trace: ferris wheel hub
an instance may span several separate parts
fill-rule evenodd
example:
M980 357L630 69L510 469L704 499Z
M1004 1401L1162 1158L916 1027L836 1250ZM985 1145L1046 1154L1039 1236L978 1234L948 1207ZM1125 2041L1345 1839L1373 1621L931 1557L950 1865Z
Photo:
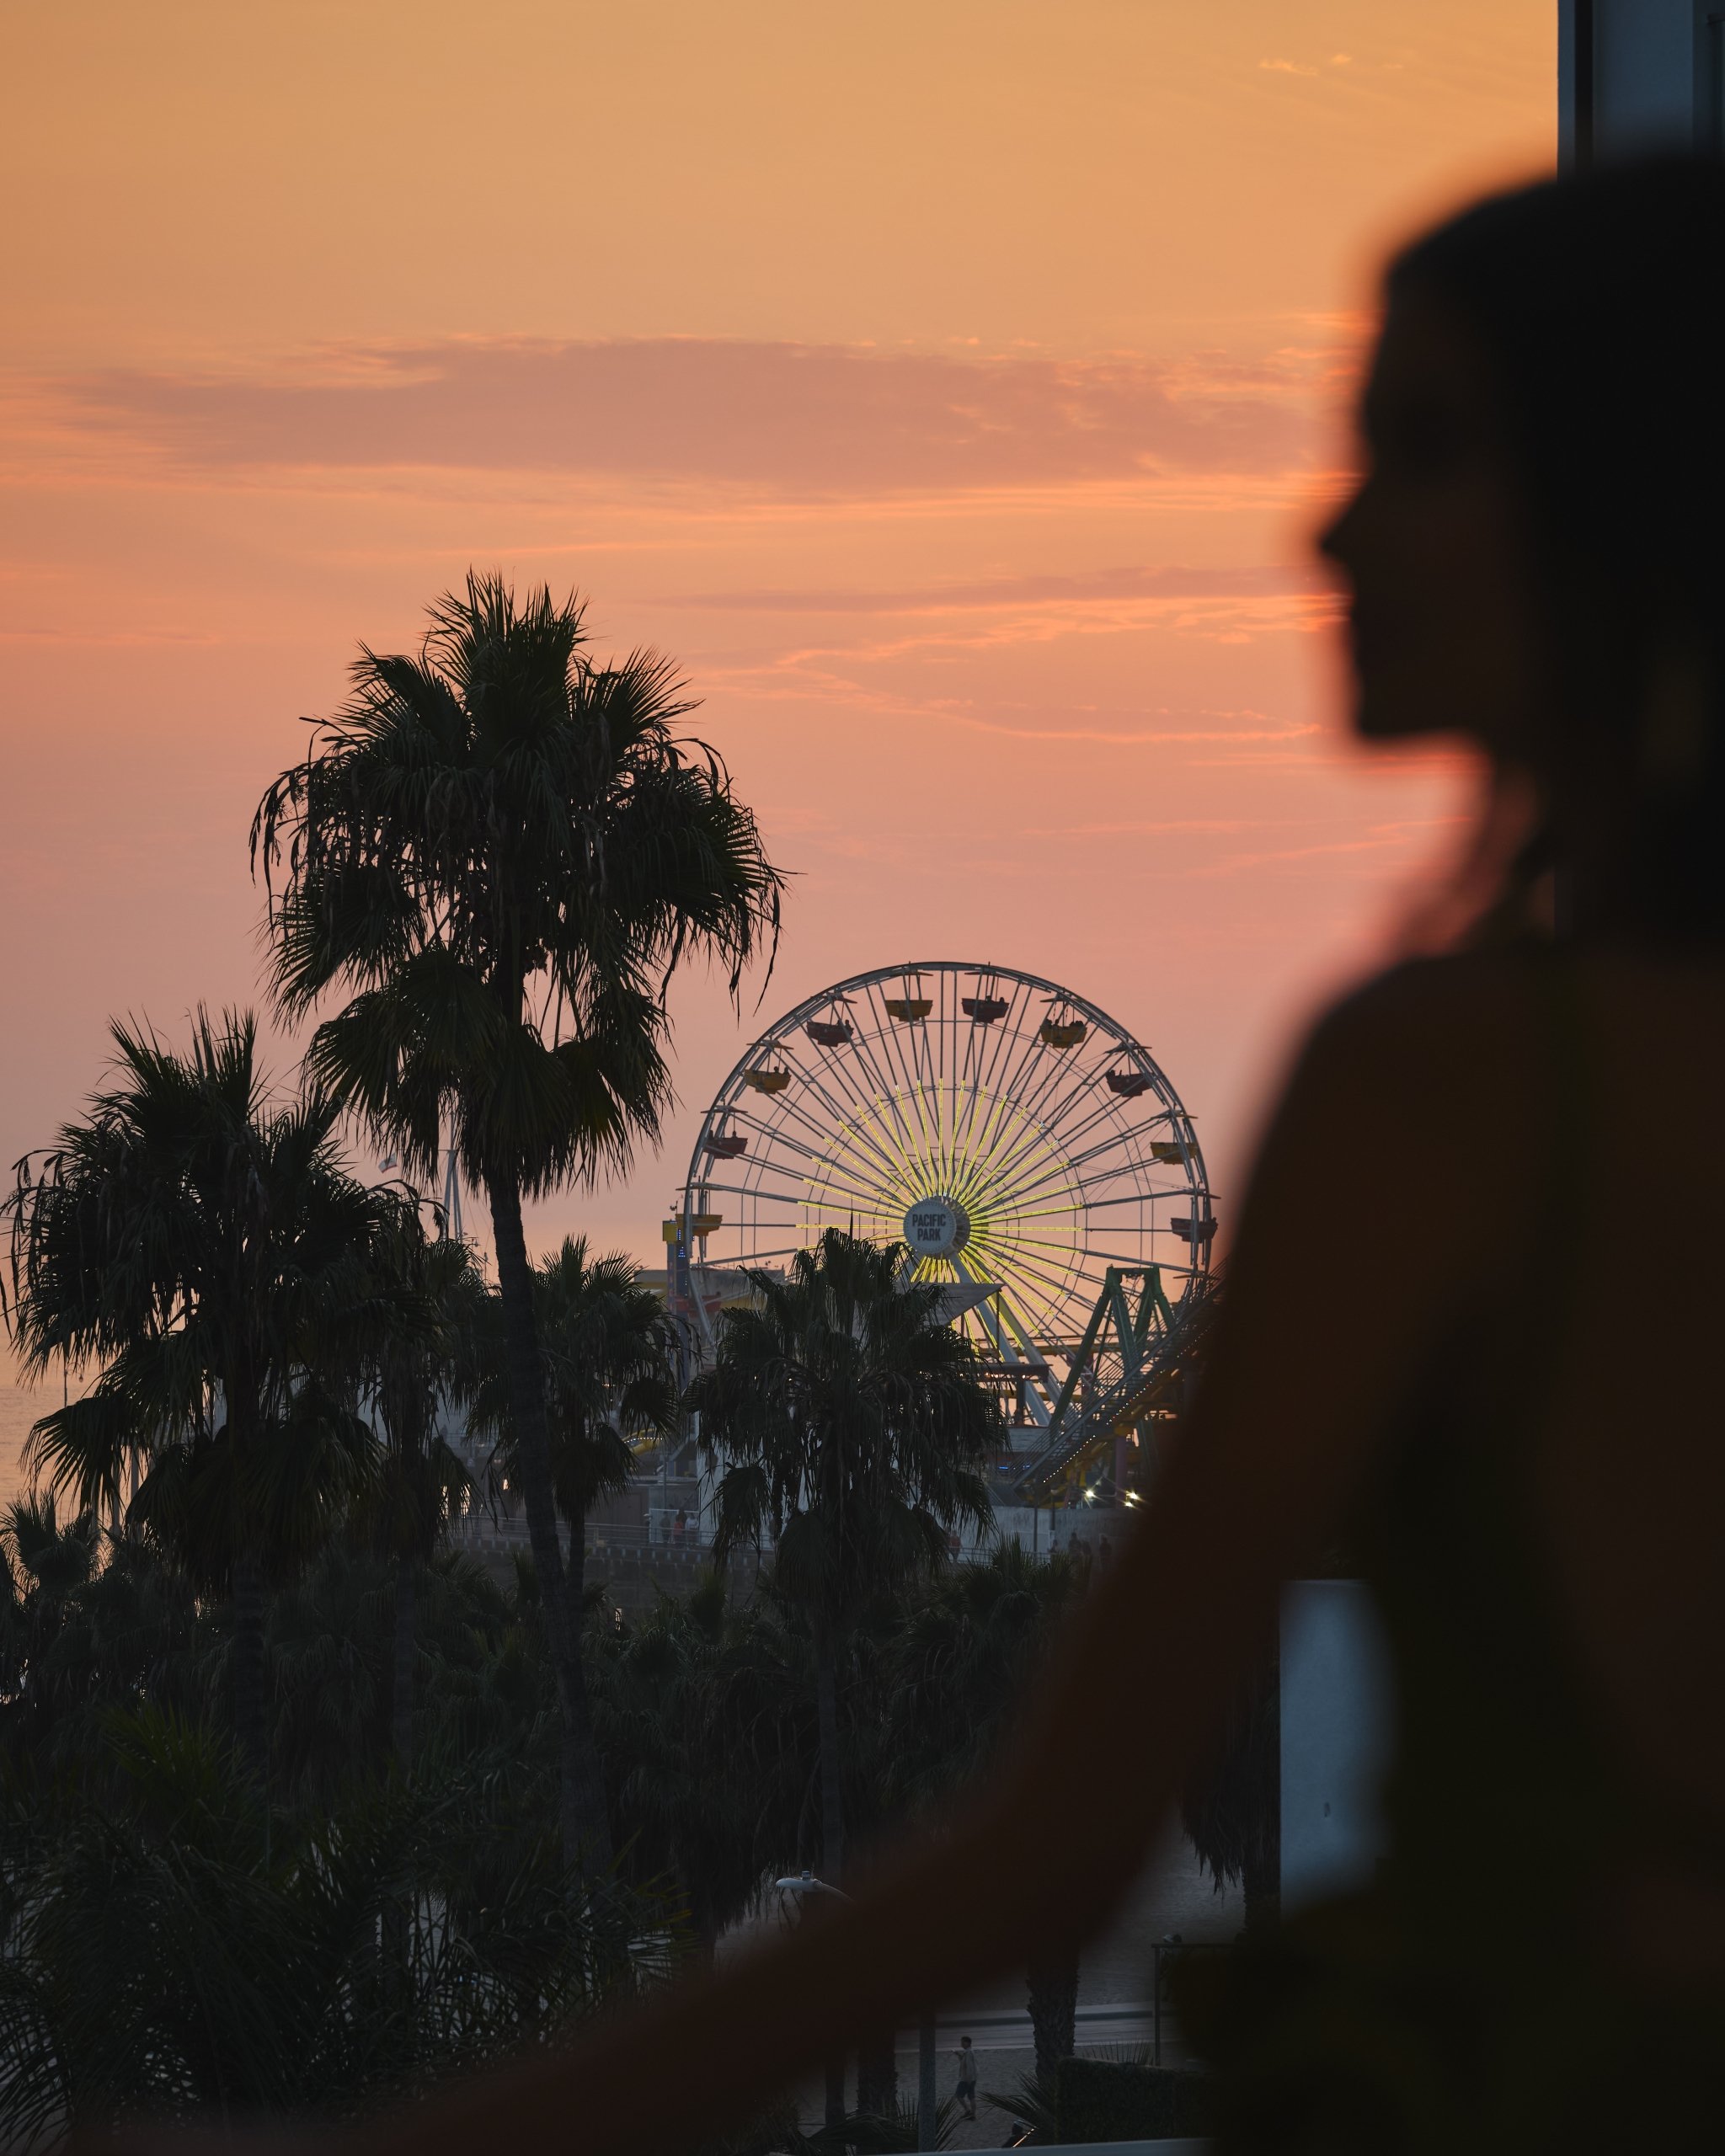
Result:
M970 1239L970 1221L966 1210L955 1200L944 1195L936 1195L916 1201L905 1213L902 1235L914 1259L948 1259L958 1253Z

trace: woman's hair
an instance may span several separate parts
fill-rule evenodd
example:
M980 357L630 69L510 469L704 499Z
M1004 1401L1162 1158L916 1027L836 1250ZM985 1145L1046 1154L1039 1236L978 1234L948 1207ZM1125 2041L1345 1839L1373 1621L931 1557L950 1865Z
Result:
M1622 926L1667 940L1725 937L1725 165L1673 156L1598 169L1487 200L1409 247L1389 269L1389 297L1411 287L1436 296L1466 318L1495 366L1511 448L1526 489L1557 662L1557 715L1535 752L1549 808L1545 851L1570 876L1576 926Z

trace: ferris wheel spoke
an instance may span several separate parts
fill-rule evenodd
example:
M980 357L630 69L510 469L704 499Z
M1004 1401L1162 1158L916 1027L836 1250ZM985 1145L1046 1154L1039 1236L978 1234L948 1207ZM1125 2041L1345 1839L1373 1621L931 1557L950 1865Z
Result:
M902 1188L913 1172L915 1165L891 1150L889 1133L884 1136L852 1122L833 1134L833 1150L838 1158L848 1161L853 1172L878 1185L884 1192Z
M998 1269L1011 1280L1033 1280L1056 1297L1063 1297L1070 1283L1071 1267L1062 1262L1052 1262L1035 1253L1028 1253L1017 1241L1009 1251L989 1252L998 1260Z
M807 1204L815 1192L836 1191L852 1203L863 1203L876 1211L885 1210L891 1195L846 1179L838 1163L828 1162L799 1182L785 1177L785 1187L775 1187L763 1183L745 1187L710 1182L702 1187L709 1192L731 1193L766 1204L795 1209Z
M907 1157L920 1163L922 1154L921 1133L912 1130L901 1102L901 1087L890 1074L883 1070L874 1052L874 1043L859 1031L854 1047L859 1057L865 1058L881 1102L899 1127Z
M999 1305L1001 1317L1005 1324L1014 1334L1020 1348L1028 1358L1042 1359L1042 1351L1038 1348L1031 1331L1021 1320L1015 1305L1012 1299L1003 1294L1000 1299Z
M1064 1187L1075 1180L1075 1163L1057 1161L1039 1166L1029 1163L1023 1176L1004 1193L1001 1201L1022 1210L1030 1199L1046 1195L1050 1188ZM1076 1181L1081 1192L1092 1183L1100 1186L1108 1179L1105 1177L1078 1177Z
M1060 1143L1063 1120L1071 1107L1105 1082L1106 1066L1112 1059L1112 1051L1093 1059L1084 1049L1077 1052L1083 1061L1065 1063L1065 1068L1050 1073L1050 1081L1044 1094L1027 1106L1048 1135L1050 1145ZM1063 1094L1059 1089L1059 1081L1063 1076L1071 1081ZM1044 1104L1050 1100L1055 1103L1051 1107Z
M1071 1252L1082 1247L1076 1237L1057 1237L1050 1235L1033 1233L1022 1218L1014 1230L1015 1244L1028 1248L1039 1248L1057 1252ZM1080 1209L1074 1209L1070 1212L1050 1217L1064 1219L1076 1223L1082 1217Z
M757 1203L778 1204L796 1203L795 1198L790 1193L781 1193L761 1185L745 1185L706 1178L699 1187L703 1195L709 1198L734 1196L750 1200Z
M966 1125L973 1101L973 1088L957 1067L944 1072L940 1093L940 1150L943 1153L943 1171L948 1175L960 1175L966 1155ZM962 1060L957 1032L948 1043L955 1066Z
M1004 1057L1005 1068L998 1081L993 1084L991 1109L1004 1110L1009 1102L1021 1113L1027 1100L1027 1078L1042 1056L1048 1052L1039 1036L1039 1025L1029 1006L1036 992L1027 985L1020 990L1010 1019L1015 1028L1013 1047L1017 1054L1008 1054Z
M1085 1152L1067 1155L1060 1164L1060 1172L1076 1173L1094 1161L1126 1154L1126 1158L1118 1173L1142 1173L1147 1171L1140 1156L1134 1161L1119 1134L1113 1133ZM1011 1186L1014 1202L1021 1201L1024 1196L1034 1193L1035 1183ZM1183 1179L1179 1183L1169 1187L1171 1193L1185 1192L1190 1185ZM1081 1181L1096 1179L1081 1177Z
M805 1069L805 1081L826 1108L831 1123L825 1134L829 1143L849 1139L873 1155L889 1177L903 1175L906 1165L901 1151L892 1143L889 1134L878 1134L874 1105L856 1092L848 1073L841 1065L834 1067L834 1086L849 1099L848 1109L829 1091L825 1073Z
M1040 1143L1041 1134L1033 1123L1027 1123L1018 1113L998 1100L991 1103L975 1149L977 1157L987 1163L991 1185L998 1202L1005 1203L1002 1177L1010 1173L1015 1161L1033 1151Z
M948 1131L947 1146L950 1173L956 1181L969 1176L975 1171L979 1156L975 1134L977 1099L968 1080L955 1082L948 1098Z
M930 1161L931 1171L939 1189L951 1192L963 1169L963 1161L953 1141L957 1123L957 1101L944 1071L939 1082L931 1089L931 1109L936 1134Z
M835 1179L821 1184L810 1184L799 1201L798 1210L805 1219L814 1216L864 1214L874 1220L892 1222L895 1235L903 1209L892 1197L849 1187Z
M900 1127L904 1145L911 1155L921 1157L920 1134L913 1131L902 1107L901 1095L913 1089L902 1086L883 1065L875 1049L890 1022L875 985L871 984L866 997L873 1022L873 1027L859 1027L852 1046L859 1059L865 1061L879 1097Z
M1091 1213L1127 1206L1176 1200L1187 1203L1197 1199L1208 1202L1210 1195L1208 1191L1183 1186L1174 1189L1160 1192L1148 1197L1128 1193L1114 1198L1101 1198L1087 1200L1085 1210Z
M1033 1331L1044 1339L1051 1339L1061 1328L1063 1314L1069 1306L1074 1284L1071 1275L1046 1273L1037 1268L1022 1267L1001 1271L1000 1280L1002 1299L1021 1313Z
M1046 1286L1064 1293L1077 1269L1075 1255L1069 1245L1042 1245L1028 1238L1018 1238L1012 1248L1008 1269L1019 1278L1034 1278Z
M1037 1177L1051 1169L1058 1172L1061 1165L1039 1126L1028 1125L999 1149L991 1162L993 1171L991 1180L998 1203L1008 1207L1017 1203L1020 1187L1025 1178Z
M815 1142L806 1145L784 1134L780 1139L783 1147L816 1167L830 1162L836 1151L858 1165L864 1182L879 1182L884 1187L900 1171L900 1164L846 1126L821 1123L803 1108L797 1108L795 1119ZM778 1172L791 1178L794 1171L782 1168Z
M1039 1161L1025 1161L1009 1187L1012 1203L1020 1203L1039 1191L1051 1178L1071 1182L1081 1187L1118 1173L1139 1174L1147 1172L1149 1164L1143 1160L1141 1150L1123 1142L1119 1134L1109 1133L1082 1153L1068 1153L1049 1147Z
M881 1049L881 1059L889 1070L896 1065L900 1075L894 1086L907 1102L914 1104L920 1099L920 1075L914 1070L914 1055L907 1060L905 1049L915 1046L911 1038L921 1030L921 1022L912 1021L900 1027L890 1018L877 988L871 988L870 994L877 1017L873 1043ZM908 995L908 983L900 983Z
M981 1326L1003 1362L1014 1362L1020 1349L1033 1366L1043 1359L1028 1331L1003 1292L997 1292L988 1302L979 1305L975 1314L981 1321ZM979 1285L961 1264L954 1267L960 1279L971 1285ZM1028 1380L1033 1386L1042 1382L1032 1375ZM1014 1342L1010 1344L1006 1335L1010 1331L1014 1337ZM1045 1406L1042 1417L1046 1421Z
M810 1192L800 1212L804 1232L816 1221L823 1226L840 1225L847 1221L866 1220L874 1225L868 1230L871 1239L879 1239L875 1231L884 1225L889 1226L896 1237L901 1209L895 1203L850 1197L840 1188Z
M766 1158L756 1164L756 1178L746 1192L766 1203L794 1206L802 1203L808 1191L817 1183L828 1184L842 1178L848 1194L877 1205L888 1201L891 1187L883 1182L873 1161L865 1155L860 1159L845 1149L831 1146L823 1152L797 1145L794 1161Z
M982 1098L981 1082L974 1070L964 1083L962 1091L954 1100L952 1148L955 1161L966 1161L973 1158L977 1150L977 1123L979 1107ZM973 1027L972 1032L982 1032L987 1029Z
M991 1187L983 1166L974 1161L965 1161L953 1179L953 1196L971 1213L985 1218L991 1203Z
M986 1089L987 1105L979 1144L985 1150L991 1141L991 1127L996 1116L1017 1093L1024 1069L1041 1045L1033 1030L1027 1032L1023 1022L1032 990L1023 983L1015 983L1010 1001L1011 1006L1001 1021L998 1050L991 1059L990 1067L979 1081L979 1091Z
M1012 1179L1031 1158L1044 1158L1055 1151L1045 1122L1038 1111L1034 1094L1012 1106L1018 1129L1008 1135L1003 1134L991 1154L996 1166L996 1178L1001 1185L1001 1203L1012 1203ZM1044 1077L1036 1091L1046 1091L1048 1081Z
M965 1054L969 1066L969 1097L962 1142L969 1145L975 1123L977 1101L985 1093L991 1101L998 1091L996 1075L1001 1059L1009 1054L1009 1044L1017 1042L1017 1029L1013 1015L1021 991L1015 986L1008 1011L992 1025L970 1025ZM975 984L979 995L985 990L985 979L980 975Z
M1082 1069L1092 1051L1087 1040L1071 1049L1059 1049L1042 1042L1039 1023L1032 1038L1040 1055L1035 1086L1027 1091L1019 1089L1019 1097L1024 1113L1045 1125L1049 1119L1044 1109L1043 1103L1058 1090L1063 1081L1071 1080L1076 1067Z
M900 1164L895 1146L884 1145L871 1127L871 1105L857 1094L842 1065L816 1065L798 1055L792 1058L804 1086L825 1107L829 1122L823 1127L799 1102L798 1111L813 1129L830 1144L842 1136L851 1135L878 1155L883 1166L895 1172Z
M1009 1208L1018 1203L1024 1188L1049 1175L1064 1172L1065 1164L1050 1150L1041 1130L1033 1129L1021 1134L1010 1149L1001 1150L991 1180L999 1204Z
M1166 1115L1153 1116L1135 1123L1117 1102L1105 1096L1089 1113L1076 1123L1062 1127L1058 1134L1061 1143L1068 1150L1086 1139L1099 1127L1108 1126L1111 1143L1141 1147L1151 1142L1151 1132L1169 1120Z
M1101 1096L1087 1103L1076 1121L1063 1121L1051 1126L1062 1145L1069 1149L1088 1138L1098 1128L1108 1127L1117 1141L1125 1142L1141 1127L1133 1124L1119 1102L1105 1091L1107 1071L1103 1071Z
M764 1145L748 1156L750 1166L769 1171L793 1175L799 1170L787 1165L778 1156L788 1154L794 1161L821 1164L830 1157L836 1137L842 1138L843 1133L836 1134L799 1108L793 1113L799 1127L809 1134L807 1138L793 1134L789 1117L763 1131Z
M793 1137L783 1127L777 1127L770 1134L776 1152L789 1153L798 1161L823 1165L830 1156L830 1146L816 1146ZM793 1177L799 1172L798 1169L764 1153L755 1156L751 1165L758 1166L763 1173L771 1172Z
M1080 1141L1096 1128L1112 1120L1118 1128L1122 1126L1118 1103L1105 1091L1105 1070L1092 1079L1087 1073L1065 1097L1056 1102L1041 1119L1051 1141L1066 1148Z
M856 1112L856 1120L884 1129L886 1140L900 1152L901 1170L912 1176L918 1153L916 1139L904 1115L894 1086L883 1079L864 1033L860 1027L851 1044L851 1051L866 1060L878 1092L873 1098L857 1083L843 1050L838 1052L830 1067L835 1085L843 1089ZM896 1126L896 1138L893 1136L891 1126Z
M900 1026L883 1011L883 1023L888 1029L877 1036L889 1068L895 1065L901 1075L901 1096L917 1123L919 1158L925 1175L938 1184L944 1162L942 1155L937 1089L930 1068L927 1072L921 1066L931 1060L923 1054L927 1049L927 1021L916 1021ZM934 1093L932 1128L928 1113L931 1092Z

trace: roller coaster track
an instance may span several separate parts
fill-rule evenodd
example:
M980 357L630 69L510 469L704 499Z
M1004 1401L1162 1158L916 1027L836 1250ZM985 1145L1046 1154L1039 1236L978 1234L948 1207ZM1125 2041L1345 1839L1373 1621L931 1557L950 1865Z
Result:
M1087 1468L1119 1438L1178 1412L1184 1404L1188 1381L1202 1355L1214 1322L1220 1287L1215 1278L1193 1281L1177 1310L1171 1308L1162 1292L1157 1267L1111 1269L1051 1418L1049 1444L1026 1466L1013 1487L1020 1502L1047 1505L1081 1479Z

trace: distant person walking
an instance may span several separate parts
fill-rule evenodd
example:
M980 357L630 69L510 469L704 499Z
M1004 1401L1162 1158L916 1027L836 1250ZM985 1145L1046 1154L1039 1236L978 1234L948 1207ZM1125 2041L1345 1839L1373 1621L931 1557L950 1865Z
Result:
M955 2056L958 2074L955 2093L964 2116L969 2120L975 2120L976 2056L969 2035L961 2037Z
M687 1525L687 1518L686 1510L681 1507L676 1514L672 1527L672 1540L674 1546L680 1547L685 1540Z

